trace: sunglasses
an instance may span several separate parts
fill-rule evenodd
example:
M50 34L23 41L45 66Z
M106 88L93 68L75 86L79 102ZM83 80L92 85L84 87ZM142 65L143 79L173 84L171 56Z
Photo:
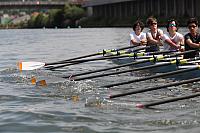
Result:
M149 25L157 25L157 23L152 23Z
M194 28L198 27L194 25L190 25L190 26L187 27L189 28Z
M169 24L169 27L176 27L176 24Z

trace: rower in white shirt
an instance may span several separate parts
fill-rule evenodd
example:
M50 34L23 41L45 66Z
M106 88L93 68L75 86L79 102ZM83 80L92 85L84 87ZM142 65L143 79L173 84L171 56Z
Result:
M135 45L139 46L146 45L147 41L146 37L146 33L142 32L144 28L144 24L142 22L138 20L139 21L136 21L133 25L133 32L130 33L130 43L131 45Z
M160 46L162 46L163 45L161 40L162 40L163 35L163 31L160 29L158 29L157 19L156 18L151 16L151 17L148 18L146 24L147 22L147 24L149 28L149 32L148 30L146 34L147 40L147 46L150 46L150 48L146 49L146 52L153 52L158 51L160 50Z
M174 19L170 19L169 21L168 19L167 27L166 25L167 31L169 33L164 34L163 39L164 45L163 43L164 50L176 50L183 51L183 48L181 48L181 45L185 44L184 43L184 36L178 32L177 33L178 29L178 24L176 20Z

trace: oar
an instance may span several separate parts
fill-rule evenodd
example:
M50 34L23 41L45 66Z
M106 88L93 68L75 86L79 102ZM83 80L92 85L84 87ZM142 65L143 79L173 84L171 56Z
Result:
M32 70L39 69L40 68L49 66L59 64L64 64L65 62L66 61L67 63L68 60L63 60L65 61L60 61L52 63L37 62L33 61L33 62L28 61L30 62L20 62L19 61L18 66L21 71L24 70ZM144 49L147 47L142 47L144 48L140 48L133 50L132 49L132 53L134 51L142 50L140 49ZM75 63L71 63L71 65L75 64L79 64L79 62L73 62ZM132 48L137 46L132 46L130 47L125 47L128 48ZM125 48L120 48L123 49Z
M19 62L18 65L19 69L22 70L33 70L38 69L44 67L47 69L53 70L57 68L61 68L67 66L78 64L91 61L104 60L111 59L122 58L129 57L129 55L126 55L122 56L116 56L108 57L98 58L81 60L77 60L73 61L70 63L62 65L56 66L50 66L47 64L43 62Z
M130 66L143 63L148 62L156 61L156 59L157 57L157 61L161 60L161 59L170 57L174 57L188 53L193 52L196 50L191 50L189 51L183 52L175 54L169 55L171 56L167 55L163 57L163 56L158 57L160 56L154 57L156 58L150 58L146 60L138 61L125 64L112 67L110 67L102 69L91 71L81 73L69 75L67 76L62 77L64 78L73 78L79 76L90 74L100 72L109 70L114 69L120 68L128 66ZM146 53L148 54L152 55L150 53Z
M72 61L72 62L68 64L68 63L63 65L55 66L48 66L44 68L51 70L55 70L55 69L64 67L73 65L87 62L94 61L105 60L112 59L116 59L128 57L131 57L132 54L129 55L119 56L103 57L101 58L88 59L84 60L78 60ZM138 59L147 59L152 57L141 57Z
M89 76L85 77L77 78L71 78L75 81L78 81L87 79L91 79L101 77L112 75L114 75L124 73L136 71L148 69L159 67L170 65L175 64L184 64L189 62L187 61L192 61L197 60L197 58L193 59L186 59L178 60L178 59L173 61L165 62L160 64L156 64L142 67L130 69L128 70L126 70L115 72L102 74ZM199 59L200 59L199 57L198 60Z
M167 103L174 102L181 100L188 99L200 96L200 93L197 93L189 95L178 97L165 99L165 100L158 101L150 103L144 104L136 104L136 107L141 108L147 108L152 106L159 105Z
M52 70L54 69L66 66L70 66L71 65L83 63L93 61L105 60L112 59L124 58L129 57L136 56L133 54L125 54L127 55L117 56L111 56L105 57L95 58L89 59L79 60L75 60L68 62L63 63L64 65L54 66L50 66L44 67ZM139 57L139 59L146 59L151 57Z
M177 82L169 83L164 85L153 87L148 88L144 89L139 89L132 91L120 94L112 95L109 96L110 99L124 96L135 94L146 92L160 89L169 87L176 86L189 83L196 82L200 81L200 77L196 78L190 79L189 80L185 80Z
M177 71L172 71L164 73L159 74L146 77L132 80L123 82L117 83L112 84L103 86L101 87L111 88L109 87L117 86L121 85L128 84L136 82L143 81L155 78L159 78L173 75L182 73L191 71L198 70L200 69L200 66L196 66L194 67L185 69L175 70Z
M65 65L54 66L50 66L48 67L49 66L45 67L51 70L54 70L55 69L64 67L73 65L87 62L91 61L104 60L110 59L123 58L127 57L134 56L134 54L127 54L129 55L120 56L116 56L112 57L114 56L109 57L111 56L107 57L95 58L91 59L79 60L73 60L69 62L63 62L61 63ZM144 47L137 49L133 50L136 51L148 48L149 46L145 47ZM55 65L56 64L58 63L53 63ZM52 65L52 63L50 64L51 65ZM49 65L48 63L47 65Z
M102 60L113 59L119 58L132 57L136 57L134 58L140 57L141 59L141 56L146 56L153 55L164 54L173 52L177 52L173 50L172 52L172 50L168 51L164 51L152 52L147 53L143 52L136 53L140 50L146 49L150 47L151 46L146 46L148 47L143 47L139 48L129 51L116 52L112 52L111 51L112 55L100 57L100 58L85 59L79 60L66 61L62 62L62 64L74 63L74 64L78 63L82 63L92 61ZM47 64L46 65L46 66L50 65L54 65L61 64L61 63L49 63ZM51 66L50 68L52 68ZM120 55L122 56L119 56Z
M103 55L107 53L118 51L128 49L137 47L135 44L134 46L130 46L116 49L107 50L103 50L103 51L92 54L87 55L73 58L65 60L54 62L50 63L46 63L46 65L50 65L61 64L74 60L85 58L94 56L99 55Z
M112 55L104 56L105 57L119 55L117 56L122 55L124 55L132 53L131 57L132 56L136 58L139 56L145 56L154 55L163 54L167 54L175 52L177 52L177 50L166 50L162 51L148 52L137 52L141 49L135 49L135 50L121 51L114 52L110 52L111 54Z

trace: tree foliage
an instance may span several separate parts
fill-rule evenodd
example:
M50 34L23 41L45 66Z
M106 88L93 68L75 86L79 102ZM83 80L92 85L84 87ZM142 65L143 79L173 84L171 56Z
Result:
M36 14L38 15L33 14L28 22L28 27L32 28L36 28L47 27L51 28L55 27L62 28L70 26L71 27L77 27L78 25L79 20L85 16L85 10L77 6L73 5L71 5L67 4L63 9L58 9L48 10L50 11L46 14L42 13Z

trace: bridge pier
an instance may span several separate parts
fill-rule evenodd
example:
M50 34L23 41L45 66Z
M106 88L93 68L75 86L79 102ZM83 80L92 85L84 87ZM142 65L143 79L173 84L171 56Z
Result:
M200 1L198 0L104 0L100 1L96 0L91 0L93 1L88 1L82 6L89 9L90 11L88 15L90 16L99 17L110 18L114 17L123 18L134 16L141 17L141 16L145 16L154 15L162 17L173 17L190 16L194 16L199 17L200 15L199 9Z

